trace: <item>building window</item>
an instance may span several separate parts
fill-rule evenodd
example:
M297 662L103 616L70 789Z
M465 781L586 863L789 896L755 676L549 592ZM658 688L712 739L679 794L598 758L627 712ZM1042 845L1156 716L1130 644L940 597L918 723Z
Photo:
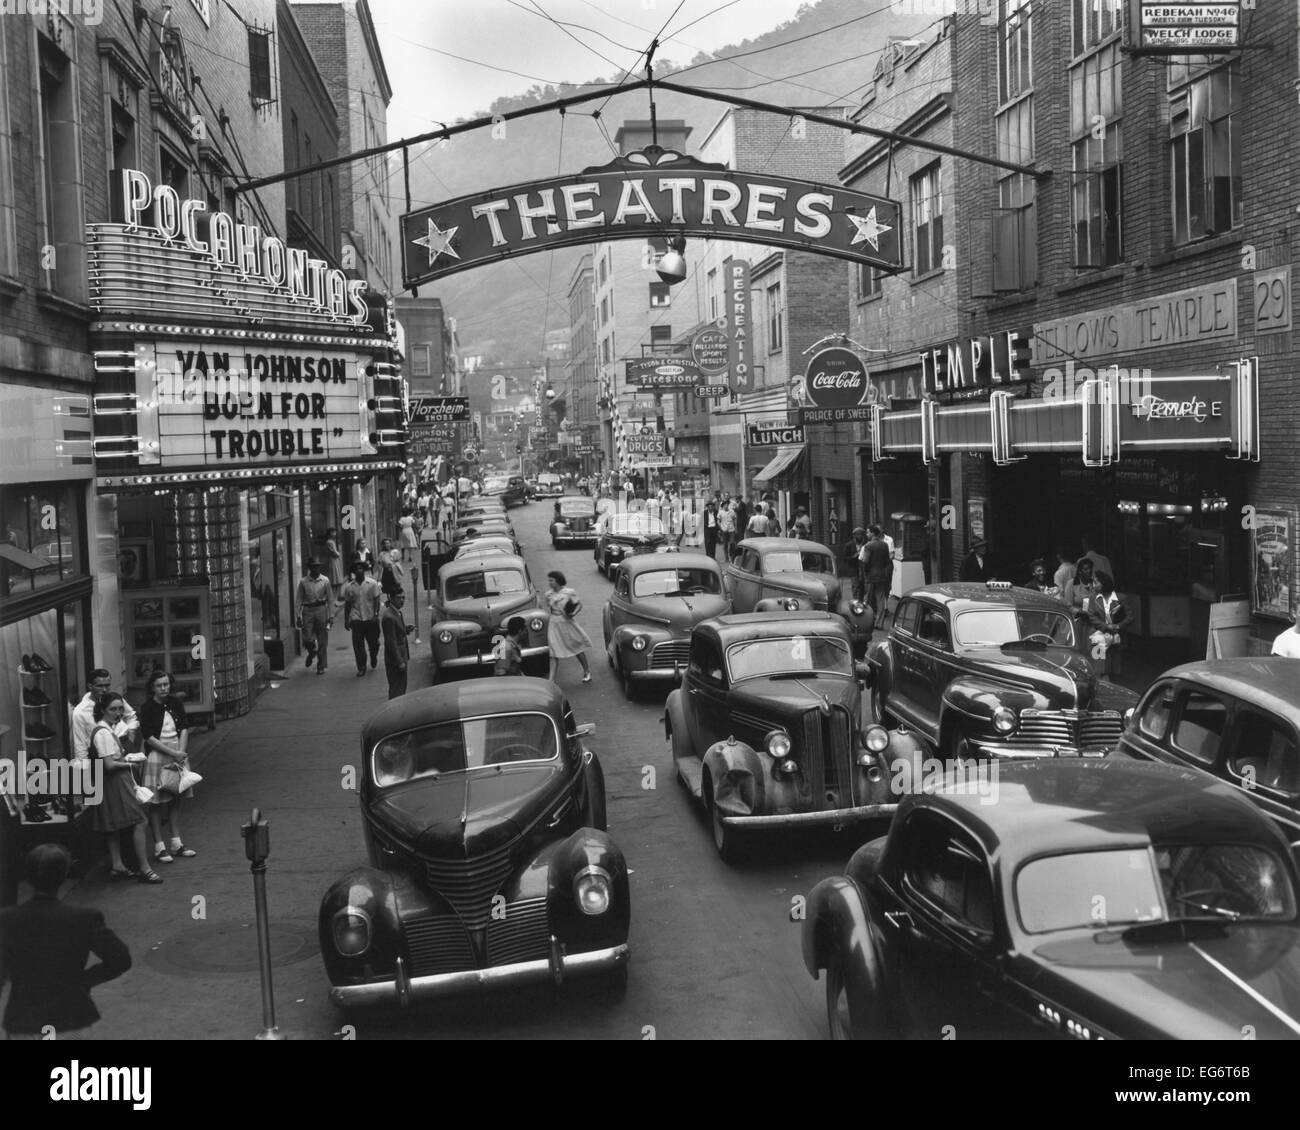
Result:
M707 273L706 289L708 297L709 319L714 322L719 317L718 310L719 297L717 285L717 268L712 268Z
M270 31L249 26L247 33L248 37L250 94L254 103L260 106L274 101L272 89Z
M1240 130L1234 118L1240 102L1240 80L1235 61L1189 80L1170 92L1171 166L1174 244L1181 244L1231 230L1242 223L1242 168ZM1179 78L1192 73L1189 66L1178 70ZM1171 65L1171 85L1176 77Z
M993 287L994 291L1019 291L1035 285L1037 281L1036 226L1036 194L1034 181L1027 173L1002 174L998 184L992 226L993 244L992 251ZM998 159L1028 165L1034 163L1034 103L1032 95L1026 95L1001 110L994 119Z
M1119 262L1123 254L1121 207L1122 185L1122 92L1118 41L1096 51L1071 68L1072 214L1076 268L1102 268Z
M651 307L667 307L671 305L671 294L669 284L664 282L650 282L649 287L649 303Z
M857 264L855 272L858 302L878 297L882 294L882 282L884 275L882 271L866 264Z
M943 212L940 179L940 165L936 163L910 179L910 187L912 218L915 241L914 272L919 276L940 268L942 264L943 224Z
M598 285L604 285L607 278L606 260L602 255L599 265L599 274Z
M40 260L47 289L71 297L79 296L79 261L82 239L79 202L83 191L79 188L77 110L74 97L74 85L68 58L41 39L39 51L39 95L42 199L39 215L43 223L42 243L54 248L54 256Z
M1071 0L1073 12L1073 49L1076 57L1122 29L1122 10L1123 0Z
M413 346L411 353L411 377L427 377L431 375L431 347L426 344Z
M1032 68L1031 64L1032 44L1032 0L999 0L998 46L999 50L999 102L1004 103L1032 88Z
M657 350L661 347L667 346L671 344L672 334L671 326L667 325L659 324L650 326L650 340L652 348Z
M768 326L769 352L777 352L781 350L783 343L783 312L781 304L781 284L777 282L769 286L766 291Z

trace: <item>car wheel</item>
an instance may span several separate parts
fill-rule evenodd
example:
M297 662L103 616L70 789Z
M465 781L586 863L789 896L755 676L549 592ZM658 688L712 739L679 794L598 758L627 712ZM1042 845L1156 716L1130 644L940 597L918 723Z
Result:
M638 689L636 683L630 676L626 668L620 664L617 669L621 682L622 689L625 697L628 701L636 701L638 697Z
M720 859L725 863L735 865L743 859L743 834L737 829L724 823L721 813L714 802L711 778L706 771L702 784L702 793L708 811L714 843Z
M834 1040L859 1040L867 1038L865 1027L856 1013L861 1010L861 1005L856 1010L849 994L842 955L837 952L831 956L826 971L826 1001L829 1039Z
M878 724L888 727L885 705L885 698L877 677L871 689L870 702L873 719Z

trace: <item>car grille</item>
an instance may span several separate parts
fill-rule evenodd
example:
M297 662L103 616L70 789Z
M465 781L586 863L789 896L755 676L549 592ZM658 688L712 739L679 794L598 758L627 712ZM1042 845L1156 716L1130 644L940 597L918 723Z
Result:
M547 900L544 896L519 900L506 904L495 918L491 918L486 925L486 966L498 966L546 958L550 951L550 931ZM432 915L406 921L403 926L412 975L418 976L454 972L475 968L479 965L467 924L455 915Z
M591 525L590 519L564 519L566 527L568 533L584 533L589 531Z
M457 637L457 657L475 657L481 654L485 654L491 650L491 638L487 633Z
M1053 711L1039 711L1030 709L1020 712L1020 724L1015 734L999 743L1010 746L1028 748L1059 747L1071 749L1112 749L1118 742L1124 726L1119 712L1086 712L1075 710Z
M475 967L477 963L469 936L462 921L454 915L438 915L404 921L403 926L412 974L417 976L453 972Z
M487 930L487 965L496 966L547 957L550 947L550 932L546 897L517 900L504 906L504 917L490 920Z
M689 639L663 642L655 645L652 650L649 665L652 668L672 669L676 666L686 668L690 645Z
M511 862L508 846L478 858L466 861L425 861L426 878L430 887L446 900L469 929L482 929L490 920L492 898L510 874Z
M854 802L851 794L852 764L851 721L847 712L841 708L833 708L828 718L818 708L804 713L801 746L799 750L803 770L809 783L816 809L851 807Z

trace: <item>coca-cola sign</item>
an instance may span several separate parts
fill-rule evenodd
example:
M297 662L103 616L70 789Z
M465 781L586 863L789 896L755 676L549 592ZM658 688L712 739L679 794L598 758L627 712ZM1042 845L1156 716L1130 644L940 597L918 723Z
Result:
M805 375L805 390L808 398L817 409L846 409L865 404L868 399L868 381L865 363L851 350L840 347L829 347L815 354L810 361Z

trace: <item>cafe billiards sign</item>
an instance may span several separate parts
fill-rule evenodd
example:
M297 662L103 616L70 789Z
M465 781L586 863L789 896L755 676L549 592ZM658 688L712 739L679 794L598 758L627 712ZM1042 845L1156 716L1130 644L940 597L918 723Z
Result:
M401 220L403 281L408 288L486 263L576 244L670 235L735 240L804 250L894 270L902 267L900 203L838 186L743 172L651 146L580 173L462 197L403 215Z

